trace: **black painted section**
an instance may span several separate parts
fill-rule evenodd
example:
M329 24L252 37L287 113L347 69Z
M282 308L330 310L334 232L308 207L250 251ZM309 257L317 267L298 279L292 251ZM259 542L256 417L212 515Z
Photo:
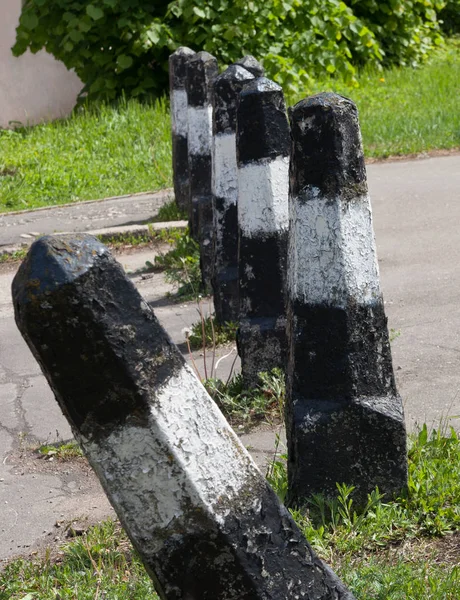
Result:
M202 279L203 290L207 293L210 291L211 283L214 271L214 259L215 231L213 221L213 200L212 195L200 196L196 205L198 215L199 229L198 236L200 247L200 264Z
M247 318L270 317L285 316L285 286L288 231L281 231L276 234L248 238L240 232L239 250L240 260L239 264L240 298L241 316Z
M265 482L254 482L256 489L247 489L244 495L232 502L232 510L221 527L216 528L206 515L200 514L188 531L182 531L180 537L172 531L162 550L162 572L156 571L165 598L169 600L181 600L185 598L204 600L283 600L293 598L303 598L307 600L353 600L353 596L326 564L319 560L285 508L279 502L276 496ZM171 578L175 583L174 587L168 584ZM167 581L162 586L163 572ZM251 504L256 501L256 508Z
M171 90L176 89L185 89L187 76L187 64L191 57L195 55L195 52L189 48L185 47L179 47L169 58L169 66L170 88Z
M188 158L188 138L172 134L172 151L173 173L173 181L175 197L176 202L180 209L188 213L190 212L191 199L190 192L190 178Z
M297 302L290 302L290 318L294 331L291 341L291 353L295 366L290 374L293 394L302 395L305 400L344 402L362 396L378 396L397 395L393 372L390 345L388 337L387 323L382 300L372 305L361 305L356 303L353 298L349 298L346 309L324 305L302 305Z
M237 345L237 350L241 360L241 371L245 386L251 388L259 384L259 373L269 371L275 368L281 369L284 373L286 366L287 347L286 328L286 320L282 317L254 317L250 318L240 318L236 339Z
M245 83L255 78L249 71L240 66L232 65L214 80L213 108L213 131L214 135L221 133L236 133L236 123L237 105L239 98L239 94Z
M218 64L216 58L206 52L202 51L195 54L187 63L187 83L186 87L188 96L188 101L190 106L199 107L204 107L212 104L212 86L213 80L218 76Z
M365 505L368 495L378 487L380 492L385 494L387 500L404 490L407 484L406 432L403 423L402 403L399 396L377 397L365 396L354 398L347 402L331 400L306 400L303 394L290 393L286 417L286 429L288 444L288 480L289 490L287 502L290 506L302 505L306 499L317 493L331 497L337 496L336 482L354 486L353 499L355 508Z
M367 193L367 180L356 105L350 100L335 93L323 93L300 101L290 111L290 117L292 133L292 145L290 185L291 194L298 197L306 187L317 187L324 196L334 199L340 194L343 200L350 200Z
M241 66L251 73L256 77L264 77L265 73L264 69L260 62L255 59L255 57L251 55L245 55L242 59L238 60L235 64Z
M210 223L202 223L200 220L200 210L199 205L202 203L207 204L212 203L212 160L210 155L189 155L190 178L191 210L189 220L189 227L192 237L198 242L200 242L201 236L201 230L206 227L212 226L212 216Z
M225 198L214 198L214 217L221 233L215 236L215 267L212 279L213 296L216 319L217 323L236 322L239 317L239 293L238 270L238 217L236 204L228 204Z
M13 281L13 298L16 322L52 388L60 406L73 428L93 437L108 435L117 426L136 415L137 422L141 424L147 419L150 399L158 387L183 366L183 359L122 269L101 243L91 236L82 235L56 237L45 236L34 243Z
M285 103L282 88L275 83L265 78L259 78L246 84L240 95L240 101L237 113L237 153L239 166L266 158L275 158L279 156L289 156L291 143Z

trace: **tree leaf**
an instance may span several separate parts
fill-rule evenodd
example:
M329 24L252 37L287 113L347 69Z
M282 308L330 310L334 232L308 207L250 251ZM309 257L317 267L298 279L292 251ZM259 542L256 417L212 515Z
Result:
M28 30L32 30L36 28L39 24L39 20L36 14L29 11L26 12L21 15L21 24L24 28Z
M86 12L92 19L96 21L104 17L104 13L102 9L93 5L94 4L89 4L86 8Z
M117 57L117 66L124 70L132 66L133 62L133 58L125 54L122 54Z

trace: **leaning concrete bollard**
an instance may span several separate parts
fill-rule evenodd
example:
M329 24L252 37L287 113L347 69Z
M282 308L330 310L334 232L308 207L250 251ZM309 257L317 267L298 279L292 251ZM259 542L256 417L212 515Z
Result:
M190 226L191 235L199 242L201 267L203 282L206 287L210 286L213 257L213 228L212 195L211 185L212 181L212 88L213 82L218 73L218 67L217 60L207 52L198 52L188 63L187 87L188 103L188 141L191 190L191 203Z
M53 389L58 402L140 556L162 599L241 600L304 598L308 600L353 599L332 571L317 558L286 510L260 474L249 455L157 321L153 313L105 247L92 236L46 237L34 242L12 285L16 322Z
M380 286L371 212L357 111L352 101L335 94L319 94L298 103L291 111L292 148L290 186L290 228L288 262L288 325L289 355L286 411L288 446L289 502L295 504L314 493L336 494L336 482L356 485L356 500L361 504L375 487L389 495L404 488L407 482L406 437L402 404L395 385L387 326Z
M255 59L255 57L251 55L245 55L242 59L238 60L235 64L244 68L256 77L263 77L265 73L264 69L260 62Z
M226 322L236 322L239 317L238 269L238 222L237 211L238 189L238 172L236 154L236 116L239 94L245 82L254 78L250 72L240 66L232 65L215 79L213 94L213 204L215 234L214 267L212 281L214 305L217 322L222 324Z
M237 149L239 178L238 215L239 237L240 326L238 336L238 349L241 359L242 373L247 386L254 386L258 381L258 373L277 367L284 368L286 355L285 280L288 227L288 182L290 135L282 88L266 78L259 78L245 86L241 94L237 117Z
M194 51L186 47L179 47L169 58L170 99L171 109L172 141L172 157L174 190L176 202L179 208L188 213L190 209L190 188L188 158L188 123L187 116L188 106L186 86L187 72L187 63L190 58L195 55Z

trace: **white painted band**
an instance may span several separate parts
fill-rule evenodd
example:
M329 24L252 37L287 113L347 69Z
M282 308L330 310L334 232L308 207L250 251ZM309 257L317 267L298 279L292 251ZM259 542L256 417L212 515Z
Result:
M238 220L240 229L248 238L258 234L269 233L275 233L287 229L289 224L288 192L289 186L289 158L280 156L273 160L261 163L250 163L238 168L239 189L238 198Z
M236 155L236 134L218 134L213 137L213 175L212 188L214 196L226 200L232 204L236 203L238 198L238 171Z
M187 117L188 107L187 94L186 90L179 90L172 90L171 99L171 105L172 127L173 134L184 137L187 137L188 133L188 124Z
M323 197L317 188L311 188L304 193L301 199L293 198L290 203L290 221L288 263L288 288L290 297L301 302L315 304L323 304L345 308L350 297L360 304L371 304L381 299L377 258L372 221L372 215L369 196L361 196L351 201L342 202L340 198L333 200Z
M164 540L160 531L176 519L187 518L183 511L205 510L220 523L230 512L231 500L239 495L247 482L247 477L261 476L250 456L190 368L186 364L178 374L173 376L157 391L150 404L150 416L148 424L136 424L135 420L121 425L104 439L93 440L81 439L81 443L118 513L123 515L131 535L140 540L145 550L147 539L153 553L159 551Z
M211 154L212 148L212 107L208 106L204 107L193 107L189 106L187 111L188 119L188 145L189 153L195 155L207 155Z

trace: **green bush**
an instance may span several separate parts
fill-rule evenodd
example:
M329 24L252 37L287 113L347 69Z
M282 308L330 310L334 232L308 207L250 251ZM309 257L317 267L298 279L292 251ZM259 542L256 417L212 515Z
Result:
M380 63L383 59L404 63L422 60L433 46L442 40L436 13L446 4L432 0L392 0L382 3L375 0L352 0L347 4L339 0L276 0L268 3L261 0L177 0L146 3L140 0L25 0L13 53L20 56L28 47L34 52L44 48L75 71L85 84L84 92L92 99L111 100L121 95L141 97L157 95L166 89L168 56L178 45L187 45L196 50L204 49L215 55L222 65L229 64L248 52L263 60L269 76L291 91L325 72L338 74L346 80L353 80L356 66L365 63Z
M403 65L415 65L427 57L434 47L441 44L443 40L438 20L438 12L442 10L446 4L445 0L440 1L432 0L388 0L384 2L377 0L350 0L354 12L374 33L384 54L386 61Z
M447 0L446 6L443 8L439 14L439 18L442 22L441 25L442 29L449 35L458 34L460 33L460 0Z

